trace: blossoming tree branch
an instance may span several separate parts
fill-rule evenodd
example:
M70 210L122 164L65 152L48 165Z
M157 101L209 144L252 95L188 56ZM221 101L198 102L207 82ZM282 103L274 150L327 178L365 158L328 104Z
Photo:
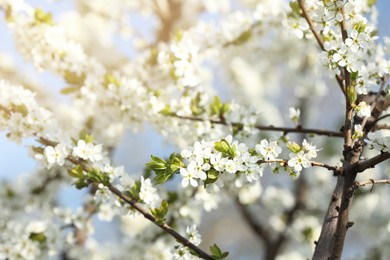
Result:
M190 1L168 0L124 1L66 1L72 8L51 13L43 7L34 6L26 0L0 0L0 12L17 50L26 62L33 64L36 74L49 73L58 78L62 89L55 94L48 84L33 80L18 67L9 53L0 53L0 129L10 141L26 146L30 155L37 163L37 169L17 180L2 181L0 192L0 259L156 259L268 259L340 259L345 256L372 259L390 259L389 189L390 177L387 170L390 153L389 116L390 96L390 39L378 36L376 0L236 1ZM115 152L120 145L138 149L124 141L124 135L142 131L146 125L175 147L176 152L162 156L151 155L142 172L136 172L127 166L115 165ZM62 186L85 191L77 211L60 202ZM117 238L103 239L94 234L102 221L107 222ZM361 247L362 251L352 252L352 248Z

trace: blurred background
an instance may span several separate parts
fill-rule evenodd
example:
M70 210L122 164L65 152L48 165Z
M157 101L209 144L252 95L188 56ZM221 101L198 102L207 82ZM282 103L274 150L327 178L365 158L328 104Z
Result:
M241 220L241 216L235 207L233 201L219 208L216 212L205 214L200 231L206 245L216 242L223 248L232 252L232 259L260 259L261 250L254 235L248 226ZM164 158L178 149L168 142L150 126L145 125L143 130L137 133L130 132L126 134L123 140L114 152L113 159L115 166L124 165L127 172L136 174L142 171L146 162L150 161L150 154ZM15 48L14 42L5 22L0 22L0 67L15 66L25 77L39 85L46 86L49 93L66 103L66 98L60 94L60 90L63 86L63 80L49 72L38 73L33 65L25 61ZM7 140L4 132L0 134L0 181L13 180L36 169L37 163L28 155L28 151L24 146L32 144L35 140L25 140L21 146ZM72 26L70 22L63 17L64 13L75 8L75 2L62 0L55 1L29 0L30 4L51 12L55 18L63 21L65 26ZM319 107L328 107L327 115L330 119L321 127L334 129L340 119L332 117L344 108L336 92L335 98L327 98L319 101ZM381 38L390 35L390 16L388 12L390 8L390 1L384 0L377 0L379 34ZM146 39L153 36L156 20L134 13L129 22L143 34ZM137 51L133 46L140 43L132 42L131 36L127 41L125 37L116 37L112 43L108 42L107 49L113 47L120 53L131 59L137 55ZM80 206L80 202L85 191L79 191L71 187L63 187L62 195L59 199L63 204L75 209ZM289 107L295 105L284 101L292 94L288 91L279 95L274 101L279 102L278 106L280 110L279 123L289 124L287 115ZM360 244L366 242L360 238L355 238L349 233L345 255L346 259L359 254L362 250ZM227 79L220 78L217 68L215 74L216 90L224 100L229 100L235 96L234 91L224 87L223 83ZM115 231L103 228L105 224L98 222L101 227L97 229L96 237L100 236L107 240L110 236L115 239ZM218 19L218 14L199 15L198 19L206 21ZM236 0L228 1L230 6L240 8L240 4ZM265 178L264 182L271 184L274 182L273 177ZM240 233L240 241L238 244L234 235ZM283 178L277 182L284 182ZM325 95L334 95L332 92ZM132 33L124 31L123 34ZM2 14L0 18L4 19Z

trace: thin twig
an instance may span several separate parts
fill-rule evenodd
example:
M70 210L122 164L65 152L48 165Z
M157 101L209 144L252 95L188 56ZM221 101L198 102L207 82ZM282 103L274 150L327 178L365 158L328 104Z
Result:
M196 252L200 258L211 260L213 260L213 257L212 257L198 247L192 243L186 238L181 235L170 227L168 224L164 223L160 223L154 216L144 209L142 207L135 199L133 199L125 194L124 194L111 184L110 183L107 187L109 188L111 192L112 192L139 212L147 219L149 220L162 229L168 233L184 246L186 246Z
M333 166L326 164L318 162L312 161L310 161L311 166L316 167L321 167L326 169L330 171L333 171L335 175L341 175L342 171L342 168L337 166ZM261 164L264 163L278 163L282 165L282 166L286 166L288 164L288 160L284 159L276 159L272 160L260 160L257 162Z
M333 137L343 137L343 133L341 132L317 129L307 128L298 127L294 128L284 127L276 127L271 125L269 126L255 125L254 128L265 131L271 131L284 132L285 134L290 133L303 133L319 135ZM198 122L208 121L214 124L227 125L232 124L230 125L235 126L242 127L242 124L233 122L234 123L228 123L225 121L221 120L209 119L205 119L197 117L189 116L182 116L174 114L173 114L169 116L171 116L176 118L194 121L200 121Z
M367 160L357 162L357 163L351 165L350 167L351 169L355 169L358 172L362 172L366 170L366 169L373 168L378 164L390 158L390 153L384 152Z
M142 207L136 200L128 196L120 191L110 183L107 186L111 192L112 192L127 203L136 210L142 214L145 218L149 220L169 234L173 237L179 242L183 245L188 247L198 254L199 257L205 259L211 260L214 258L209 255L201 249L192 243L187 239L171 228L168 224L159 222L154 216L144 209ZM76 165L79 165L87 172L92 169L82 161L72 156L68 156L66 159L70 162ZM44 138L39 138L40 142L47 145L55 146L56 144L55 142L48 140Z
M390 125L384 124L378 124L376 125L374 130L390 130Z
M315 31L312 20L311 19L307 12L307 11L302 0L298 0L298 3L302 12L303 17L304 17L308 24L311 31L316 39L319 46L320 46L321 50L326 51L324 47L324 44L322 39L319 34ZM344 88L342 76L338 74L336 74L335 77L344 95L346 95L346 89Z
M379 121L384 119L388 117L390 117L390 114L386 114L382 116L377 118L378 119L374 120L372 124L374 125Z
M376 184L390 184L390 179L375 180L371 179L367 181L355 182L355 186L358 188L359 187L363 187L367 185L372 184L373 187L375 183Z

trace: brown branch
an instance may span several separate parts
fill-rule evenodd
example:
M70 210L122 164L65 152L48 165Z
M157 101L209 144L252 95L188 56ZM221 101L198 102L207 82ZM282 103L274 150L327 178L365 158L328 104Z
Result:
M321 37L315 30L311 19L307 12L307 11L302 0L298 0L298 3L302 12L303 17L304 17L308 24L310 29L314 36L317 41L317 42L321 49L325 51L324 45L323 41Z
M367 185L372 184L372 189L375 183L376 184L390 184L390 179L377 180L371 179L367 181L355 182L355 184L356 188L363 187Z
M374 120L372 124L374 125L379 121L384 119L388 117L390 117L390 114L385 114L387 115L384 115L380 117L378 117L375 121Z
M240 202L237 197L236 200L236 204L239 209L241 214L246 222L251 228L252 231L268 246L271 244L271 235L269 231L260 223L259 223L249 211L248 207L240 203Z
M192 243L187 239L171 228L168 224L159 222L154 216L144 209L142 207L136 200L124 194L116 188L110 183L107 186L111 192L112 192L127 203L136 210L142 214L145 218L149 220L169 234L177 240L181 244L188 247L198 254L199 257L204 259L213 260L213 257L209 255L201 249ZM86 165L84 161L78 159L72 156L68 156L67 160L76 165L81 165L85 171L89 171L92 169L87 165ZM47 145L55 146L56 144L55 142L48 140L44 138L39 138L40 142Z
M168 224L164 223L160 223L154 216L144 209L142 207L135 199L133 199L125 194L121 192L111 184L107 184L109 185L107 186L110 190L112 192L124 201L130 205L140 213L147 219L149 220L169 234L173 237L179 242L183 245L186 246L191 249L198 254L199 257L204 259L213 260L213 257L209 255L198 247L192 243L186 238L181 235L170 227Z
M341 132L332 131L326 130L316 129L297 127L296 128L282 127L276 127L271 125L269 126L255 125L254 128L265 131L271 131L284 132L285 134L290 133L302 133L319 135L333 137L343 137L343 133ZM205 119L197 117L189 116L182 116L174 114L173 114L169 116L171 116L176 118L194 121L204 122L205 121L209 121L210 123L224 125L228 125L230 124L223 120L207 119ZM234 123L229 123L233 126L242 127L242 124L233 122Z
M363 161L361 161L350 166L351 169L355 169L355 171L360 172L362 172L366 170L366 169L373 168L378 164L390 158L390 153L384 152L371 158Z
M333 171L335 176L337 175L341 175L342 173L342 168L337 166L332 166L327 164L321 163L320 162L310 161L311 166L316 167L321 167L326 169L330 171ZM256 162L260 164L265 163L279 163L283 166L286 166L288 162L288 160L284 159L276 159L272 160L260 160Z
M320 35L315 31L312 20L311 19L307 12L307 11L302 0L298 0L298 3L302 12L302 16L304 17L308 24L310 29L314 36L317 41L318 45L320 46L321 50L326 51L324 47L324 44L322 39ZM344 95L346 94L346 91L343 84L343 80L341 76L342 75L336 74L335 77Z
M378 124L375 126L375 130L390 130L390 125L384 124Z
M287 237L287 232L289 227L293 222L295 217L298 212L306 207L307 195L308 189L308 185L304 177L305 176L303 176L298 179L296 186L295 197L296 198L294 206L289 210L285 213L286 218L285 223L286 228L285 229L274 242L274 247L275 253L269 258L267 259L275 259L277 251L279 250L286 241Z
M155 11L161 23L156 33L156 40L154 44L155 46L160 42L169 42L170 38L175 25L180 19L182 15L182 2L175 0L169 0L165 1L167 5L164 11L158 3L162 1L152 1L152 7Z

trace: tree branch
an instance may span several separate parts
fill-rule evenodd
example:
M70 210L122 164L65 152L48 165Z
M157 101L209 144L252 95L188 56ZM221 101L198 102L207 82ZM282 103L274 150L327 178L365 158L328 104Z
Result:
M326 169L330 171L333 171L335 176L343 174L342 173L342 168L337 166L333 166L326 164L318 162L312 161L310 161L311 166L316 167L321 167ZM283 166L287 165L288 161L289 160L283 159L276 159L274 160L260 160L257 162L261 164L264 163L279 163Z
M304 17L308 24L311 31L316 39L319 46L320 46L321 50L326 51L324 47L324 44L322 39L318 33L315 30L311 19L307 12L307 11L302 0L297 0L298 3L302 12L302 16ZM344 89L343 80L341 76L342 75L336 74L335 77L344 95L346 94L346 90Z
M170 227L168 224L164 223L159 223L157 219L151 214L144 209L142 207L135 199L133 199L125 194L121 192L111 184L108 185L109 190L115 194L120 198L130 205L140 213L147 219L149 220L169 234L173 237L179 242L183 245L186 246L196 252L200 258L211 260L213 260L213 257L209 256L208 254L192 243L186 238L181 235Z
M371 158L363 161L361 161L350 166L351 169L355 169L358 172L362 172L366 170L366 169L373 168L378 164L390 158L390 153L384 152Z
M341 132L331 131L327 130L315 129L298 127L294 128L284 127L266 126L256 125L253 127L259 130L268 131L284 132L285 134L290 133L302 133L319 135L333 137L343 137L343 133ZM223 120L205 119L197 117L189 116L182 116L174 114L172 115L170 115L170 116L181 119L195 121L203 122L204 121L209 121L210 123L224 125L230 125L225 121ZM242 126L242 124L233 122L234 123L229 123L233 126L243 127Z
M257 221L249 211L247 206L244 205L239 202L238 198L236 198L236 204L239 209L241 214L245 220L247 224L251 227L251 229L266 245L266 246L270 244L271 242L271 235L269 231L260 223Z
M375 184L390 184L390 179L377 180L371 179L367 181L357 182L355 182L355 184L356 188L363 187L367 185L372 184L371 192Z
M115 187L110 183L107 186L111 192L112 192L127 203L136 210L140 213L146 218L162 229L173 237L180 243L185 246L191 249L198 254L199 257L205 259L209 260L213 260L213 257L209 255L201 249L192 243L187 239L171 228L168 224L159 222L154 216L144 209L142 207L136 200L124 194ZM68 156L66 159L72 163L76 165L80 165L87 172L91 170L91 168L83 162L72 156ZM47 145L55 146L56 144L55 142L48 140L44 138L39 138L40 142Z

